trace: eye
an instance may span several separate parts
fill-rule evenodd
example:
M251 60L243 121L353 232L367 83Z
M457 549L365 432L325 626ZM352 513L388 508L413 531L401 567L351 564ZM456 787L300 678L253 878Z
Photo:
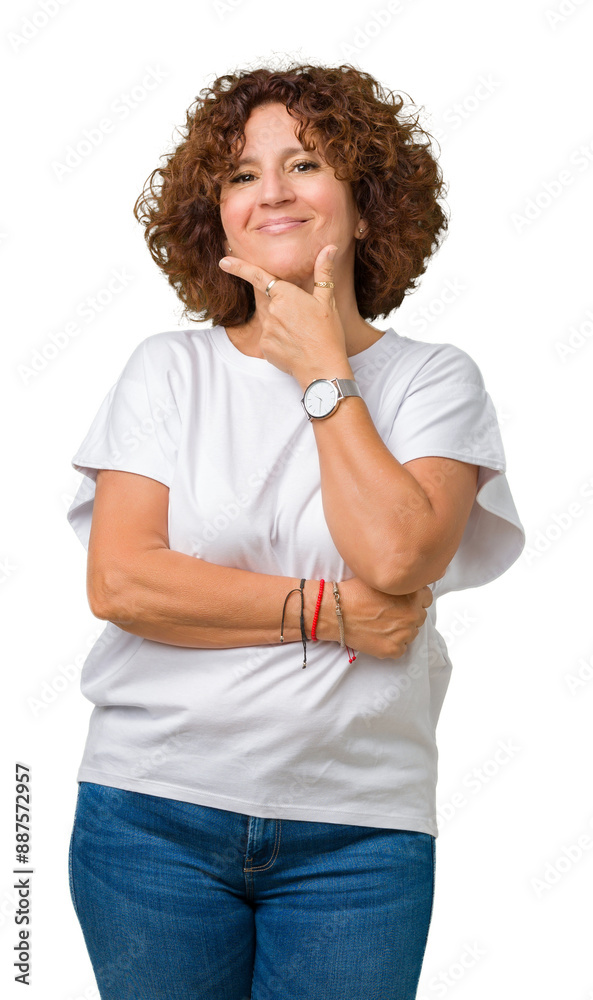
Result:
M299 161L293 165L294 167L301 166L317 168L319 166L316 162L312 161Z
M292 169L302 166L307 167L319 168L319 164L318 164L313 161L299 161L293 165ZM252 177L255 175L245 172L235 176L230 183L235 183L240 182L243 178L248 177ZM298 171L299 173L302 171Z

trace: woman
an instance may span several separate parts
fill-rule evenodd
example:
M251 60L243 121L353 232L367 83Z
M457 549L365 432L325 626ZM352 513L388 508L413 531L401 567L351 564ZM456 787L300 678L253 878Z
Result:
M108 624L84 664L81 691L94 705L81 767L69 860L71 894L103 998L163 998L408 1000L415 997L432 913L435 861L437 751L434 732L452 667L436 624L435 595L488 583L512 565L524 546L524 534L510 493L496 414L476 362L455 345L418 342L367 322L398 308L448 225L438 201L443 183L425 132L401 114L402 102L361 70L307 65L221 76L187 115L187 135L135 205L152 254L190 313L214 325L149 335L138 345L102 405L71 464L85 475L67 517L88 551L87 591L92 612Z

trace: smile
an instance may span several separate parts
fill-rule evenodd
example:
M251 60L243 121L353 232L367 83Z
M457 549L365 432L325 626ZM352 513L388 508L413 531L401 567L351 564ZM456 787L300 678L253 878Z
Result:
M300 221L295 221L280 223L269 224L259 228L257 231L268 234L282 233L289 230L294 229L305 224L311 220L304 220Z

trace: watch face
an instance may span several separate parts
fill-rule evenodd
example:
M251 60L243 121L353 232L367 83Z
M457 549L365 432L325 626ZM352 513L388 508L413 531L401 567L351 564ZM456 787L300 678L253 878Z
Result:
M332 412L338 398L338 392L334 384L327 380L315 380L306 390L304 400L307 411L313 417L322 417L327 415Z

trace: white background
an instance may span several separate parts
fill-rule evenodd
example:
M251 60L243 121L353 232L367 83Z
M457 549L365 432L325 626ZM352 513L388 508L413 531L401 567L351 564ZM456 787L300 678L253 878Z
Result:
M26 992L14 981L14 762L27 763L33 776L32 984L26 991L31 1000L93 1000L99 993L69 894L67 856L77 788L76 776L92 707L80 694L80 665L105 624L92 616L85 597L85 553L65 518L80 479L69 463L102 401L138 342L151 334L180 327L181 305L150 257L131 209L149 174L180 136L186 109L216 76L282 56L329 65L351 62L424 108L425 126L441 139L441 166L449 186L450 232L412 297L378 325L421 340L456 343L478 362L497 410L506 451L508 481L527 533L527 550L507 573L486 587L445 596L438 603L438 627L447 640L455 669L438 728L440 763L436 899L418 998L592 1000L593 972L590 959L593 856L592 748L593 654L590 575L593 478L590 393L593 326L591 263L593 128L590 97L593 2L428 0L376 3L246 0L223 3L57 0L5 4L2 16L3 202L0 220L3 290L4 504L2 546L4 752L0 793L0 984L6 997ZM60 170L74 147L107 116L114 125L70 170ZM129 275L126 286L84 320L80 310L106 288L115 270ZM134 93L125 119L114 111ZM63 334L72 321L79 323L76 337Z

